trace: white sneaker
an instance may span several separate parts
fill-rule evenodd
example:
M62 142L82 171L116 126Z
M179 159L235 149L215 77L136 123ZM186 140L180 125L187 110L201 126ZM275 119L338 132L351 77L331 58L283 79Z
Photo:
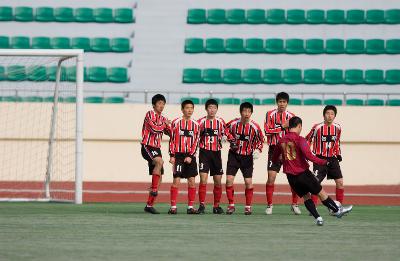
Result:
M265 213L268 215L272 215L272 213L273 205L267 205L267 207Z
M341 206L339 207L339 211L335 213L332 214L338 218L340 218L344 215L352 211L353 206L351 205L346 207Z
M293 204L292 206L291 204L291 211L296 215L301 215L301 211L298 205L297 204Z
M323 221L322 217L317 217L319 218L315 219L316 225L321 226L323 226L324 221Z

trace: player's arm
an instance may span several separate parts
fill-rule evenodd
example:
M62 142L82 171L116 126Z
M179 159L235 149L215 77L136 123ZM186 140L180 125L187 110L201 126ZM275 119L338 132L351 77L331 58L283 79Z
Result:
M264 136L261 129L257 124L256 127L257 125L256 140L255 148L260 151L260 153L262 152L264 140Z
M265 135L268 135L275 134L279 133L285 129L281 126L275 127L275 125L271 116L271 112L267 112L266 118L264 126L265 130Z
M338 133L336 143L335 141L335 146L336 156L340 162L341 160L342 162L341 150L340 143L341 133L341 129L338 129Z
M171 127L171 132L169 144L169 154L171 158L175 156L175 140L176 136L175 132L176 132L173 123Z
M314 125L310 131L306 136L305 138L306 138L308 144L311 145L313 141L315 135L315 131L316 125Z
M327 161L323 159L321 159L317 157L312 153L308 144L305 138L301 137L300 136L299 147L300 149L303 154L306 158L308 160L316 164L321 165L326 165L327 163Z
M223 134L230 143L235 142L236 139L235 138L230 131L230 129L226 123L221 119L222 122Z
M165 118L165 123L163 131L167 136L171 136L171 121L167 118Z
M162 124L158 124L152 119L150 111L149 113L148 111L145 117L145 122L147 126L151 131L156 132L163 132L165 127L165 123L163 122Z
M200 136L200 130L198 124L197 127L194 128L194 134L193 143L190 149L189 154L192 156L194 156L197 150L198 144L199 144Z

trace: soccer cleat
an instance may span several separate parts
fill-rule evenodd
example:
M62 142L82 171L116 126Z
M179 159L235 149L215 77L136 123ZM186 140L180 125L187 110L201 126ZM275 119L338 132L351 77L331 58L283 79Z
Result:
M188 208L187 210L187 214L199 214L197 210L193 208Z
M228 206L227 211L226 209L226 214L229 215L233 214L235 211L235 206Z
M216 214L224 214L224 213L223 209L219 206L217 207L213 207L213 213Z
M315 219L316 225L321 226L323 226L324 222L322 218L323 217L317 217L319 218Z
M154 207L150 206L146 206L144 209L145 212L152 214L159 214L161 213L157 211Z
M273 205L267 205L267 207L265 213L268 215L272 215L272 213Z
M205 208L204 204L200 204L198 210L197 209L198 214L205 214Z
M150 191L149 194L154 197L156 197L158 195L158 191Z
M172 215L176 215L177 213L177 208L170 208L168 212L168 214Z
M291 211L296 215L301 215L301 211L298 205L296 204L292 204L291 207Z
M252 211L251 206L247 206L246 205L244 214L247 215L251 215L252 213Z
M347 207L340 206L339 209L339 211L338 211L335 213L332 214L338 218L344 217L342 216L352 211L353 206L351 205Z

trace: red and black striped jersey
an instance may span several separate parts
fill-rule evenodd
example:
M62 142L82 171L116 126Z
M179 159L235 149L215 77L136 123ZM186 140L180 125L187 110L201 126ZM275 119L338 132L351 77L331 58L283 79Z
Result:
M291 118L296 115L288 111L280 112L279 113L278 109L273 109L275 110L268 111L266 114L264 125L265 134L267 138L267 144L270 145L277 145L279 141L287 132L282 126L284 124Z
M170 136L170 129L166 122L169 120L161 114L158 114L153 110L146 112L142 129L142 139L141 144L152 147L159 148L161 147L161 140L164 133Z
M228 123L227 126L228 130L235 139L234 143L238 149L232 147L232 142L230 149L234 152L241 155L251 155L255 149L262 151L263 146L264 138L262 131L260 127L256 122L251 119L249 123L243 124L240 118L236 118Z
M334 123L329 126L323 122L314 125L309 133L306 137L307 141L310 145L310 147L312 143L313 152L314 154L325 157L333 157L341 154L340 143L341 131L341 127L338 123Z
M222 118L216 117L213 119L209 119L205 116L198 120L199 125L200 129L200 142L199 147L206 150L217 151L221 150L222 146L222 136L226 136L228 141L232 142L234 139L227 129L225 121Z
M171 135L169 145L169 154L172 156L178 153L184 153L193 156L195 155L199 141L200 132L199 129L199 125L196 120L189 119L191 120L186 120L182 118L177 118L172 122L171 127Z

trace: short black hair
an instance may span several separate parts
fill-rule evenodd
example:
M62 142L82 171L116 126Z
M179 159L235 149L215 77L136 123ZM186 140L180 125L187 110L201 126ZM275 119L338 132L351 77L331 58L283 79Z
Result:
M240 106L240 113L246 108L252 109L251 110L252 114L253 112L253 105L249 102L243 102Z
M291 118L290 117L289 124L289 129L294 128L295 128L300 124L302 124L302 119L300 117L296 116L295 116Z
M209 105L216 105L217 109L218 108L218 104L217 100L213 99L208 99L205 104L205 109L207 109Z
M325 107L323 111L323 115L325 115L326 111L330 110L334 111L335 117L337 114L337 110L336 106L332 105L329 105L325 106Z
M194 108L194 104L192 100L184 100L181 104L181 109L184 109L185 106L189 104L193 105Z
M279 102L277 101L284 99L282 100L286 100L289 104L289 94L285 92L279 92L276 96L276 102Z
M166 103L166 101L165 97L161 94L157 94L153 96L152 99L152 104L154 105L159 101L164 101L162 102Z

